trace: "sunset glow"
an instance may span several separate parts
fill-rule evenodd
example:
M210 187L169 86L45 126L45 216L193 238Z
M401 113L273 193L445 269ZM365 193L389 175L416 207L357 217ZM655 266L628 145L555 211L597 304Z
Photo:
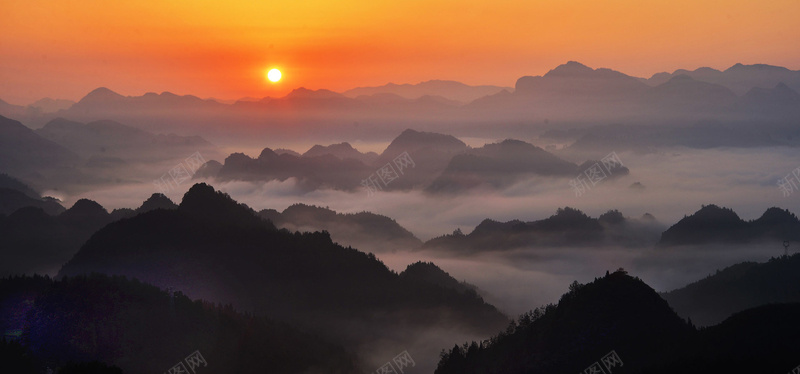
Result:
M267 72L267 79L271 82L275 83L281 80L282 75L279 69L272 69Z
M94 0L75 2L41 0L5 3L0 18L2 57L0 64L0 98L21 104L49 95L76 100L98 86L106 86L127 95L174 90L181 94L226 98L280 96L297 87L324 88L339 91L359 86L418 82L431 79L453 79L469 84L513 85L518 76L542 74L554 66L573 59L594 67L611 67L632 75L649 76L660 71L707 66L723 70L737 63L765 63L800 69L800 23L796 22L800 2L787 0L765 2L740 1L651 1L611 0L460 2L444 0L395 2L391 3L357 0L342 3L311 0L281 3L188 1L161 2L152 0L111 4ZM292 81L279 86L259 84L265 61L291 66Z

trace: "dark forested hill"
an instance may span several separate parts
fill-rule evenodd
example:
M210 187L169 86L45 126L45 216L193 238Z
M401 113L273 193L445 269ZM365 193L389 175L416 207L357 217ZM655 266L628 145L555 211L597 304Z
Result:
M692 325L678 317L655 291L639 280L618 271L586 285L573 284L557 305L550 305L525 314L498 335L481 343L473 342L444 351L436 373L476 374L481 373L525 374L544 373L706 373L710 372L763 373L782 373L791 371L796 366L800 350L794 342L800 335L800 322L796 319L800 304L777 304L749 310L735 315L719 325L698 331Z
M162 194L155 193L137 209L118 209L109 214L100 204L88 199L80 199L69 209L56 215L36 204L18 209L6 217L0 215L0 270L0 276L28 274L55 274L64 263L68 261L95 232L111 222L156 209L174 209L178 207ZM24 195L15 197L15 204L25 204L30 200ZM54 201L42 200L60 207Z
M71 372L85 374L95 361L117 366L127 373L149 373L166 372L195 352L199 352L206 363L195 369L199 373L261 373L265 370L283 373L359 373L355 355L321 337L259 317L237 313L229 306L223 306L197 300L193 301L179 292L172 293L134 280L95 274L54 281L47 278L11 278L0 280L0 313L3 331L23 331L18 345L0 345L0 356L4 357L2 367L15 369L14 374L29 374L45 372L48 367L65 374L82 366L84 370ZM81 366L67 363L86 362Z
M767 209L761 217L752 221L743 221L733 210L712 205L705 205L699 210L690 216L686 216L663 233L658 243L660 247L709 244L715 243L722 244L735 244L752 243L762 241L800 241L800 220L792 213L787 210L774 207Z
M765 263L745 262L728 267L708 277L679 289L661 294L681 316L692 319L699 326L716 324L735 313L750 308L773 303L800 302L800 253L789 257L774 258Z
M412 344L415 331L434 327L476 333L491 331L506 323L506 318L474 293L466 293L429 283L422 285L399 276L370 254L335 244L327 233L294 233L276 228L260 218L251 210L205 184L197 184L188 191L177 210L156 210L110 224L95 234L61 270L60 277L97 272L135 277L163 288L169 287L207 300L233 303L238 308L313 328L357 345L378 340L396 340L400 344Z

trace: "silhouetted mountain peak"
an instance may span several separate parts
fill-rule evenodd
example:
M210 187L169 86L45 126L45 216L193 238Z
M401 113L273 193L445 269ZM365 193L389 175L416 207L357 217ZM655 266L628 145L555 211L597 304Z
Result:
M394 139L387 149L396 148L444 147L466 147L466 144L460 140L450 135L428 132L421 132L411 129L407 129Z
M602 214L598 217L598 221L609 224L619 224L625 222L625 218L622 213L617 210L610 210L607 212Z
M551 70L543 76L547 77L557 77L578 76L592 74L595 70L576 61L570 61L566 63L561 65Z
M787 209L783 209L776 207L771 207L764 212L761 217L760 217L754 221L760 224L771 225L775 225L787 223L798 223L798 217Z
M702 206L702 208L693 214L685 217L662 233L659 245L676 245L699 244L714 242L735 243L747 241L749 233L747 231L748 223L742 220L733 210L712 204Z
M279 157L279 155L269 148L264 148L258 157L258 160L268 160L275 159Z
M107 219L109 215L105 208L95 201L87 199L80 199L70 208L59 215L59 219L64 219L73 222L82 224L88 222Z
M519 220L514 220L507 222L501 222L487 218L483 220L480 224L478 224L470 235L476 234L475 235L491 233L495 232L499 232L503 230L509 226L524 224L525 223Z
M320 144L315 145L302 155L305 157L316 157L328 155L332 155L339 159L355 159L364 162L369 162L376 156L374 153L368 154L363 154L346 142L332 144L327 146L319 145Z
M190 188L184 195L180 207L182 209L194 209L200 207L204 204L208 203L225 204L236 204L234 200L227 195L220 191L221 192L216 191L213 187L205 183L197 183Z
M244 204L239 203L234 200L227 194L221 191L217 191L211 186L205 183L197 183L190 188L184 195L183 199L179 207L179 211L186 213L195 218L205 220L216 222L226 225L238 225L244 227L264 226L268 224L260 219L253 210Z
M288 217L296 217L302 215L311 215L318 219L332 219L336 217L336 212L327 208L315 206L316 205L308 205L300 203L295 203L286 208L282 213L284 215Z
M705 205L693 215L696 219L705 220L715 220L731 222L737 222L742 220L732 209L728 208L720 207L713 204L708 204L710 205Z
M432 262L426 262L418 261L418 262L408 265L406 269L400 274L403 277L411 278L421 280L443 279L450 278L450 275L437 266Z
M83 104L88 103L101 103L111 101L116 101L124 98L125 97L109 89L104 87L100 87L92 91L78 102Z
M750 72L755 71L764 72L768 71L773 72L782 72L790 70L784 67L776 66L765 64L757 64L745 65L741 63L738 63L725 70L725 72L739 71L744 72Z
M168 197L163 194L159 193L154 193L145 201L143 203L136 211L138 213L146 212L157 209L177 209L178 207L175 203L171 201Z
M418 261L418 262L408 265L406 269L399 274L400 278L409 281L427 283L439 286L444 288L448 288L463 292L476 292L476 287L464 282L460 282L432 262L426 262Z
M339 98L343 98L344 96L340 94L326 89L312 90L308 89L304 87L299 88L295 89L285 96L286 99L322 99Z

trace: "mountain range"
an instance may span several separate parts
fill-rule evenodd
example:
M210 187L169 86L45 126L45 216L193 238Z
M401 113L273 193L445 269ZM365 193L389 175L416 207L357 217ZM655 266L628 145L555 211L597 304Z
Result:
M661 294L678 314L691 320L700 327L718 324L737 312L763 305L785 303L800 303L800 254L769 259L766 263L745 262L732 265L687 286Z
M639 218L626 218L619 211L613 210L593 219L577 209L566 207L557 209L556 214L542 220L527 222L517 220L502 222L486 219L479 224L473 231L465 235L459 230L453 233L428 240L421 248L425 250L443 250L459 254L466 254L527 248L578 247L588 248L618 246L640 248L653 246L664 227L649 214Z
M187 192L176 210L158 209L112 223L97 231L59 271L58 279L97 272L112 275L122 275L165 288L180 290L190 297L232 304L235 308L318 332L358 352L368 352L378 341L411 348L417 345L417 334L435 327L449 334L473 335L485 333L506 324L506 317L476 294L433 283L428 278L412 275L402 276L390 270L373 255L335 244L326 232L302 233L277 229L249 208L204 184L196 184Z
M676 76L685 75L700 81L721 85L726 87L738 95L743 95L754 88L770 88L782 83L789 86L795 91L800 90L800 72L787 69L783 67L761 64L746 65L738 63L722 71L706 67L699 68L692 71L679 69L671 73L664 72L655 74L649 78L641 80L650 85L655 86L663 83Z
M495 94L504 90L512 92L513 88L487 85L481 86L470 86L459 82L439 80L432 80L415 84L396 84L390 83L382 86L372 87L360 87L344 91L343 95L354 98L362 96L374 96L382 94L391 94L407 99L417 99L427 96L438 96L447 99L463 103L467 103L479 98Z
M758 219L750 221L744 221L731 209L710 204L704 206L693 214L685 217L663 232L657 245L662 248L693 245L716 244L740 244L766 242L800 241L800 221L797 216L787 210L774 207L767 209Z
M592 165L594 161L578 165L566 161L542 149L525 142L510 139L478 148L472 148L453 136L407 129L394 139L380 155L372 153L361 153L346 143L335 144L328 146L316 145L301 156L286 152L279 154L268 148L264 149L256 160L238 152L229 156L221 166L211 161L198 172L198 177L227 181L231 180L262 181L296 179L303 191L325 188L353 191L360 188L376 191L418 189L437 194L444 193L454 194L479 187L500 189L525 179L536 177L572 178ZM613 171L611 177L619 177L629 173L628 169L619 164Z
M7 216L0 215L0 264L0 276L28 274L55 274L61 266L74 256L85 242L96 232L111 222L156 209L173 209L178 207L162 194L154 194L137 209L118 209L110 213L98 203L87 199L80 199L73 206L66 210L54 201L47 201L43 208L40 204L32 204L15 210Z
M510 374L596 372L652 373L759 372L786 372L796 366L796 358L800 356L800 349L791 343L800 333L800 325L795 316L800 310L800 303L768 305L740 312L718 325L698 331L691 322L681 319L656 292L640 280L619 270L585 285L574 282L556 305L543 306L521 316L505 330L487 340L457 345L444 352L435 374L457 373L461 374L502 373Z
M59 190L73 193L82 192L98 185L114 185L125 181L146 179L148 183L194 155L204 162L206 158L219 158L216 146L197 136L180 136L173 134L155 134L112 121L104 120L86 124L59 118L54 119L35 131L17 121L0 116L0 171L31 184L42 190Z
M254 135L265 135L280 139L303 134L320 139L347 134L352 138L380 138L408 127L424 126L429 131L453 131L489 134L501 129L507 138L513 134L531 134L532 130L555 128L559 124L575 127L602 124L684 126L704 121L719 121L728 127L743 121L758 122L769 121L768 129L796 120L800 114L800 72L768 65L736 65L723 71L705 68L657 74L648 79L638 78L607 68L593 69L574 60L558 66L541 76L525 76L518 79L513 90L490 86L470 86L448 81L431 81L413 85L393 85L355 89L342 94L327 90L296 89L283 97L241 100L231 104L185 95L147 93L141 96L124 96L105 88L98 88L70 107L57 112L32 115L12 105L0 105L0 115L11 116L37 129L57 116L84 123L110 119L149 131L165 131L180 134L198 134L208 138L252 139Z
M259 216L272 222L276 227L294 231L306 232L325 231L329 233L332 240L344 246L365 249L378 253L383 252L406 251L420 247L423 243L411 233L389 217L368 212L362 212L351 214L342 214L326 208L301 204L293 204L281 212L273 209L266 209L259 212Z

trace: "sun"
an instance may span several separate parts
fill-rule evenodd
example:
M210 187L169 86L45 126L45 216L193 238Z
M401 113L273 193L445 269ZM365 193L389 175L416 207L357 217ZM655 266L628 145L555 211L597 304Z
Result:
M267 74L267 78L269 81L274 83L280 81L282 75L280 71L281 70L275 69L270 69Z

